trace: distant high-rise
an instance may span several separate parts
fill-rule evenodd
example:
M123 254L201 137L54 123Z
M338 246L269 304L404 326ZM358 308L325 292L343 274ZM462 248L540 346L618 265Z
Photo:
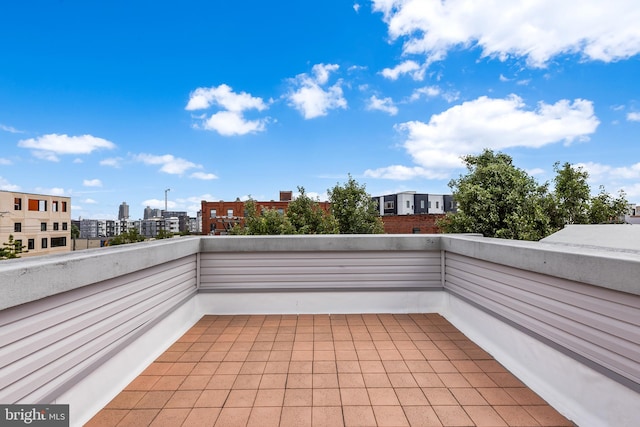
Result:
M127 220L129 217L129 207L126 202L124 202L120 205L119 210L118 219L121 220Z
M154 210L149 206L147 206L144 210L144 214L143 219L149 219L154 217L153 212Z

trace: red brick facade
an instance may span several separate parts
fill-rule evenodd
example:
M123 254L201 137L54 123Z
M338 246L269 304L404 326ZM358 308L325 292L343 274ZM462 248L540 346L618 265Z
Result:
M444 214L422 214L420 215L400 215L382 216L385 233L390 234L434 234L441 233L441 231L436 225L436 221L440 218L444 217Z
M228 230L238 223L241 223L245 215L244 202L240 201L230 202L226 201L210 202L202 200L201 204L202 220L202 234L214 234L218 235ZM291 201L287 200L285 201L256 201L256 205L260 208L280 210L285 214ZM321 209L328 212L330 206L329 202L318 202ZM290 192L281 192L280 198L291 198Z

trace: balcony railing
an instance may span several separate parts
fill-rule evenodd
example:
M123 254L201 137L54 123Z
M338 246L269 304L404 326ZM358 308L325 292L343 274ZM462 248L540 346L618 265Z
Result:
M70 403L72 424L82 424L204 314L398 313L439 312L567 417L582 425L632 425L640 416L640 254L467 236L439 235L380 235L376 236L189 237L43 257L6 261L0 263L0 403Z

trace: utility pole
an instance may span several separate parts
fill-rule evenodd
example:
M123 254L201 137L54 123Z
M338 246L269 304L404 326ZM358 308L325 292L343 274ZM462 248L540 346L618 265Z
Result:
M167 194L170 190L170 188L166 188L168 189L165 189L165 212L169 211L168 210L168 207Z

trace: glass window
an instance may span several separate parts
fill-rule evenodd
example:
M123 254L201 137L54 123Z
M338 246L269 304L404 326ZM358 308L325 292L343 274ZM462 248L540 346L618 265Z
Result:
M64 201L62 203L61 201L62 207L62 212L67 212L67 203L68 202Z
M68 228L68 224L65 222L63 222L62 225L62 230L67 230Z
M42 238L41 241L41 247L42 249L46 249L48 246L48 242L47 238Z
M14 232L21 232L21 224L20 222L16 222L15 224L14 222Z
M38 211L45 212L43 211L47 211L47 201L45 200L39 200L38 203Z
M22 199L20 198L14 198L14 210L22 210Z
M228 209L227 211L227 215L228 217L232 217L233 215L233 209Z
M66 237L58 237L54 238L51 238L51 247L61 247L66 246Z
M57 212L58 210L58 201L52 201L52 210L53 212Z
M28 250L34 250L35 248L35 239L28 239Z
M423 200L421 200L420 203L420 208L423 209L424 209L425 205L425 201Z
M41 231L47 231L47 224L48 223L45 222L41 223Z
M435 204L437 210L438 208L439 210L439 201L436 201L436 206Z
M58 231L59 229L59 224L58 222L54 222L53 225L53 229L54 231Z
M217 212L216 209L211 209L210 214L210 218L215 218L217 216Z
M394 202L392 201L385 201L384 204L384 209L394 209Z
M406 208L410 208L410 202L408 199L406 202Z

